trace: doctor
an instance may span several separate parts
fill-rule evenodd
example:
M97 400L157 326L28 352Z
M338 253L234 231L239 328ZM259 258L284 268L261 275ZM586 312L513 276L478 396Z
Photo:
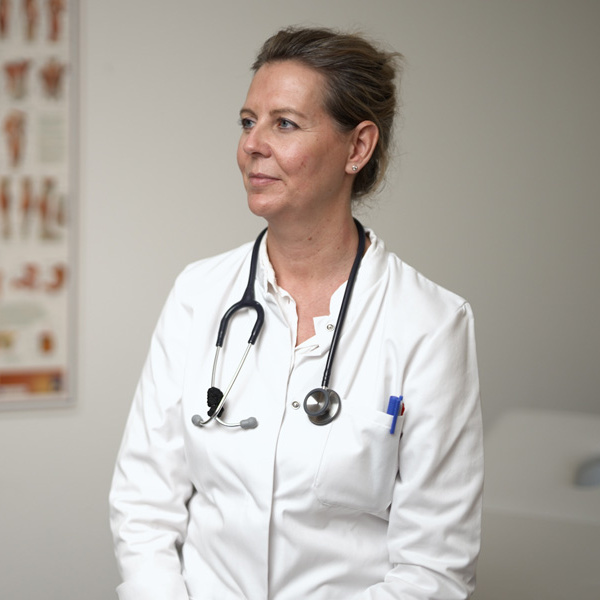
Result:
M123 583L117 588L120 600L466 600L472 591L479 545L482 478L481 417L472 312L464 300L431 282L385 249L382 240L353 220L352 203L375 190L385 172L396 105L395 83L399 55L382 51L363 38L322 29L284 29L265 42L253 66L254 76L240 114L241 134L237 155L250 210L268 223L267 233L256 243L192 264L178 277L158 323L126 427L110 493L112 531ZM242 297L253 306L251 294L262 308L239 310L230 317L215 361L215 343L223 314ZM261 310L265 320L253 344L248 341Z

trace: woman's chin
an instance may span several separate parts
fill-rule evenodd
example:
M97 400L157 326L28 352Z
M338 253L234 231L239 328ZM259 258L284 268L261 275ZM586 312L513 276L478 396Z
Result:
M275 215L282 209L276 199L263 194L258 194L248 193L248 208L255 216L262 217L266 219Z

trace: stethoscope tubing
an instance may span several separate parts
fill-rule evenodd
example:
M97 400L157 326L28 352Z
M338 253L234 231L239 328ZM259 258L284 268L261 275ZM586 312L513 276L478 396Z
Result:
M326 389L328 388L333 362L338 345L338 342L346 315L348 307L361 261L364 254L366 243L366 235L364 229L358 220L354 219L359 235L358 249L350 272L344 293L333 335L329 354L327 359L322 381L322 387Z
M251 349L255 343L264 323L264 308L255 298L254 289L260 244L268 228L265 228L258 236L253 246L248 283L241 300L230 307L223 316L219 326L211 379L211 389L221 393L215 386L216 374L220 350L222 349L229 321L237 311L247 308L255 310L257 317L245 351L229 384L212 413L204 420L198 415L192 416L192 424L202 427L214 420L226 427L241 427L245 429L253 429L259 424L253 416L238 423L229 423L223 420L219 416ZM366 246L366 235L364 229L358 220L354 219L359 237L357 252L347 281L323 375L321 388L315 388L308 393L304 401L304 409L312 423L319 425L327 424L337 417L341 409L341 403L339 395L328 387L333 363L343 325L359 268Z
M228 395L236 380L245 362L250 350L255 343L264 323L264 310L261 304L255 300L254 288L260 243L266 232L266 227L259 235L254 244L251 259L248 283L240 301L231 306L225 313L221 319L218 331L215 353L211 378L211 387L215 387L216 373L220 351L223 345L229 321L235 313L247 307L256 311L256 319L246 349L227 388L215 410L207 419L203 419L198 415L194 415L193 422L195 426L204 426L214 420L227 427L238 427L239 423L229 423L222 420L219 415L226 402Z
M219 327L216 346L222 348L229 320L238 311L247 308L255 310L257 315L256 320L247 344L254 345L262 328L264 321L264 310L261 304L255 300L254 288L260 243L267 231L266 227L259 235L254 244L251 258L250 269L247 286L240 301L231 306L222 317Z

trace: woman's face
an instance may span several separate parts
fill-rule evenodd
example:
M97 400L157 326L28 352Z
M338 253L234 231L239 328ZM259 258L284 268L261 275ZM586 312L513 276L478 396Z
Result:
M292 219L297 220L333 218L349 210L352 180L348 162L351 151L352 133L342 133L324 108L322 94L325 83L323 76L315 70L294 60L264 64L256 73L250 86L245 104L240 112L242 131L237 153L238 164L242 174L251 211L271 222L275 219Z

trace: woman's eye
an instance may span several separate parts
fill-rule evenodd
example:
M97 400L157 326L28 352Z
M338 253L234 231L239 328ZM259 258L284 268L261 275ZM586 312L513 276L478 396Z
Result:
M244 129L251 129L253 125L253 121L251 119L247 118L241 118L239 122L241 127Z
M279 127L282 129L293 129L297 127L297 125L292 121L288 119L283 118L279 120Z

